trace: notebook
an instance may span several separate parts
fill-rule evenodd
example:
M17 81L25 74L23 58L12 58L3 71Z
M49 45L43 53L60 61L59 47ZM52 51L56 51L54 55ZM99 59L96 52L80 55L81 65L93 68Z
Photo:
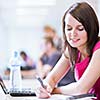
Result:
M35 92L30 89L26 88L22 88L22 90L21 91L17 90L13 90L13 89L9 91L6 87L6 85L4 83L2 78L0 76L0 83L1 87L6 95L7 94L8 94L15 97L26 96L36 96Z

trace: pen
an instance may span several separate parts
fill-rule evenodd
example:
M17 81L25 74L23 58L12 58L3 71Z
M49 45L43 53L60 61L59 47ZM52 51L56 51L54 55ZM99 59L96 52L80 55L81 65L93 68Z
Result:
M45 84L44 86L42 79L38 76L36 78L40 83L43 88L45 88Z
M40 83L43 88L46 89L46 87L43 83L42 79L38 76L36 78ZM51 97L51 94L47 92L48 96Z

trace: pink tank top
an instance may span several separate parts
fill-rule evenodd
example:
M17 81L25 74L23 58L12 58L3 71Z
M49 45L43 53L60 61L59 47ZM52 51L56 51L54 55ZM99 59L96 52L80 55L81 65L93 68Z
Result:
M83 74L87 67L89 63L90 58L88 57L87 56L84 60L75 64L75 76L76 80L79 80ZM97 97L97 100L100 100L100 77L96 82L92 88L89 92L91 93L95 93ZM98 41L93 49L93 54L96 50L100 49L100 40L99 43ZM78 60L80 57L80 53L78 56ZM99 65L98 67L100 67Z

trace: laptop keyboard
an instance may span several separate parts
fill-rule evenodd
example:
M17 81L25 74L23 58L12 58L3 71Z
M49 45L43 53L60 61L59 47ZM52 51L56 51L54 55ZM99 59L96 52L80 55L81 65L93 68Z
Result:
M35 92L30 89L22 89L21 91L19 90L15 90L11 89L9 92L10 95L13 96L36 96Z
M37 95L33 92L10 92L9 94L12 96L16 97L25 96L35 96Z

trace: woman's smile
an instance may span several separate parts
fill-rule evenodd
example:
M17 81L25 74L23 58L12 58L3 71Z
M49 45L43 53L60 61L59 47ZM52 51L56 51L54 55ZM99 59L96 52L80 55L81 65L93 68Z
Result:
M71 39L69 40L73 43L75 43L79 42L80 39Z

